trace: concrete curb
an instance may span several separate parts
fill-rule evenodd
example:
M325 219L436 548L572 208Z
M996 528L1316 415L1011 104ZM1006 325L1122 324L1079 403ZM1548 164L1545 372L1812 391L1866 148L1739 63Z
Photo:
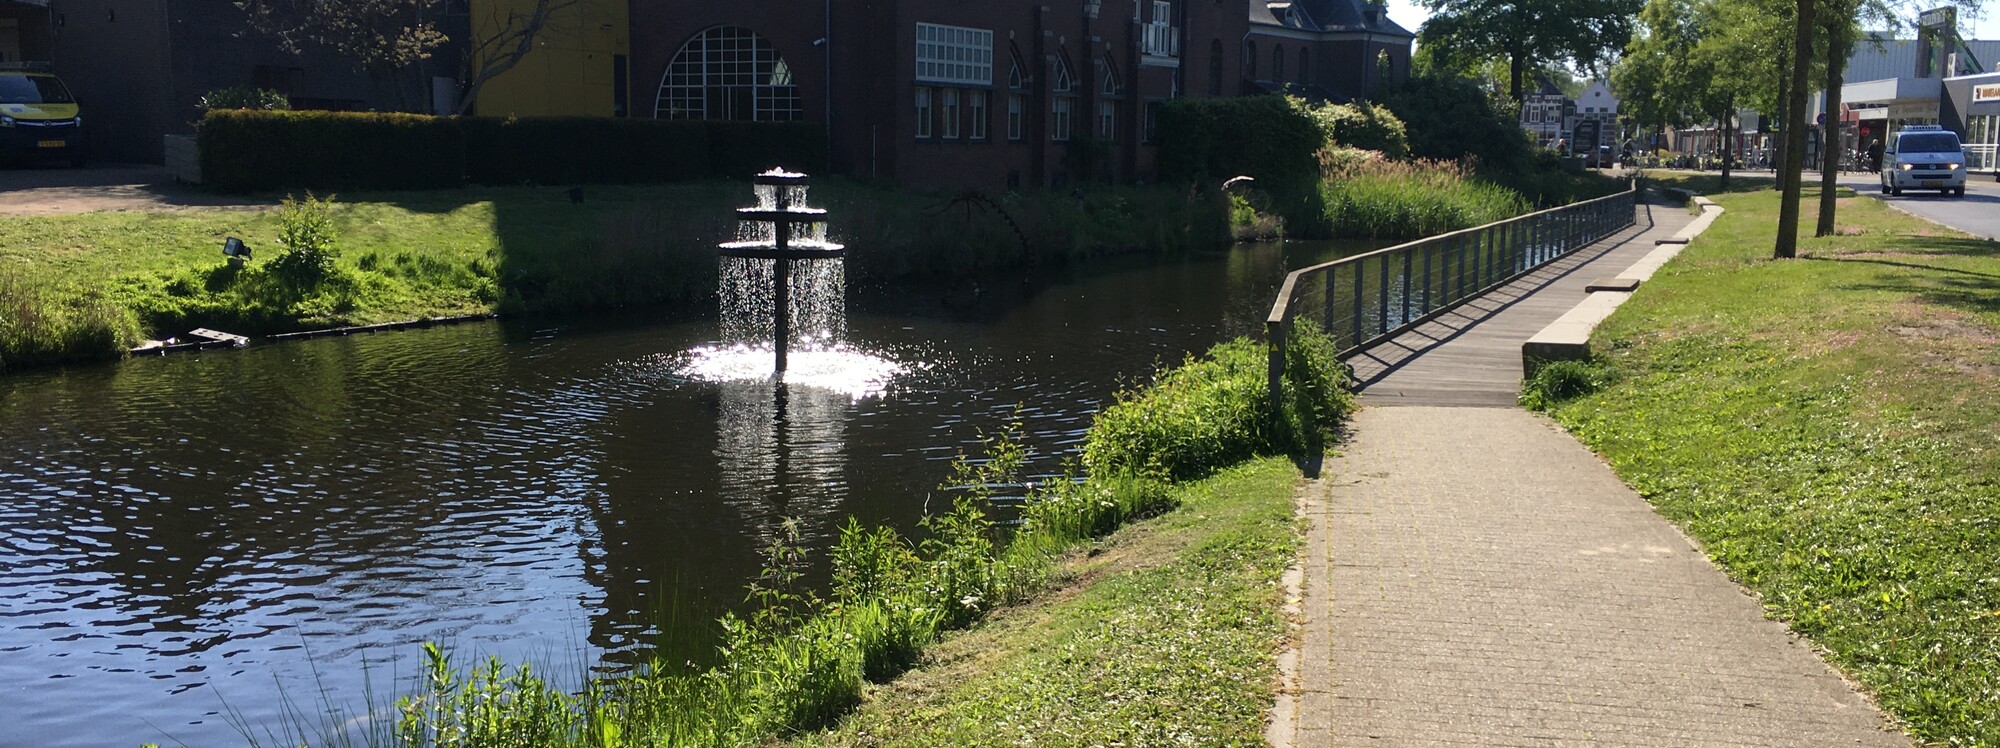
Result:
M1681 252L1689 242L1709 228L1725 210L1708 198L1693 195L1690 200L1701 213L1695 220L1669 238L1655 241L1656 249L1632 265L1613 280L1600 282L1604 286L1624 286L1635 290L1599 290L1590 292L1582 302L1522 344L1523 371L1530 377L1544 363L1563 360L1584 360L1589 358L1589 339L1595 328L1629 298L1639 285L1649 280L1657 271Z

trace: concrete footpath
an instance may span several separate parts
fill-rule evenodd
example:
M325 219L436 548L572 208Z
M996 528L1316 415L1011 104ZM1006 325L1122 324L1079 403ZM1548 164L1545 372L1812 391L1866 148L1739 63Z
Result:
M1289 697L1282 699L1269 732L1274 744L1306 746L1909 746L1875 706L1781 625L1763 618L1761 604L1710 564L1705 555L1588 450L1545 418L1514 407L1440 407L1377 394L1356 418L1352 439L1303 493L1300 510L1311 520L1299 608L1303 628ZM1422 358L1457 345L1475 346L1518 367L1520 343L1536 326L1517 319L1482 332L1479 319L1407 351ZM1492 311L1520 314L1543 305L1516 303ZM1481 336L1519 335L1511 349Z

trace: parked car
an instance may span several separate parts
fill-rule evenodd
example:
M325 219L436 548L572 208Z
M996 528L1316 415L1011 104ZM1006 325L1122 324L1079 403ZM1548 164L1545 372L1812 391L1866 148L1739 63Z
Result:
M1935 125L1910 125L1893 133L1882 158L1880 188L1883 193L1901 196L1903 189L1938 189L1942 193L1961 197L1965 194L1966 160L1964 151L1957 134Z
M0 67L0 155L13 159L66 158L72 166L82 167L84 161L80 109L67 87L52 73L19 65Z

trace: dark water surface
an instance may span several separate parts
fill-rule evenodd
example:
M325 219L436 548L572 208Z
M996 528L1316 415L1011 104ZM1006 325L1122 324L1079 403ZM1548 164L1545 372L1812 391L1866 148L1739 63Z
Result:
M407 690L425 640L453 646L462 659L490 654L565 668L615 667L655 645L691 657L706 649L704 621L738 601L781 517L800 517L814 547L827 545L847 515L909 529L932 501L953 457L1017 417L1038 455L1034 469L1049 473L1118 386L1226 337L1257 332L1285 270L1355 251L1350 244L1255 245L1200 259L1122 260L1038 281L988 280L934 291L851 292L849 339L908 368L883 394L859 399L823 390L689 381L675 374L682 352L715 339L715 322L495 323L294 343L0 378L0 746L240 745L239 721L263 730L282 721L284 699L311 713L324 699L356 710Z

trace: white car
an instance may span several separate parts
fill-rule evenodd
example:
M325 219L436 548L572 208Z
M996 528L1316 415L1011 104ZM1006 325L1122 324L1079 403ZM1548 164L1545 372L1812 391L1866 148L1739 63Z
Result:
M1901 195L1904 189L1938 189L1941 193L1962 197L1965 192L1966 168L1965 153L1958 137L1955 133L1934 125L1903 127L1893 135L1883 154L1880 175L1882 193Z

